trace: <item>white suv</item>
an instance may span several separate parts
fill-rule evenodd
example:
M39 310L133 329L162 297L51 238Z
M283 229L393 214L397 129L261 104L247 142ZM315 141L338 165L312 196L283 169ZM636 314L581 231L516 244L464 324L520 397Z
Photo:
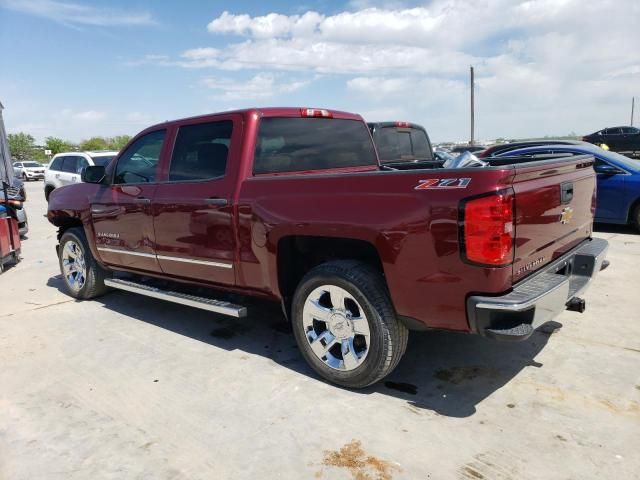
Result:
M37 162L33 161L19 161L14 163L13 162L13 167L15 176L21 179L26 182L32 179L36 180L44 178L45 170L45 166Z
M84 167L96 165L101 166L107 166L118 153L117 151L97 151L95 152L69 152L56 154L52 159L45 173L44 180L44 189L45 197L48 201L50 193L56 188L67 185L81 182L80 173Z

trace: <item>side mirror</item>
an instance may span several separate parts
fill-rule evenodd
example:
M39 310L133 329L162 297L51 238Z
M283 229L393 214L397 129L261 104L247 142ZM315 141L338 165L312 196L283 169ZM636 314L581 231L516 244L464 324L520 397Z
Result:
M104 166L88 166L81 170L81 178L82 182L89 183L98 184L102 183L106 176L106 171Z
M620 169L614 166L607 164L601 164L593 166L596 173L606 175L616 175L622 173L624 173Z

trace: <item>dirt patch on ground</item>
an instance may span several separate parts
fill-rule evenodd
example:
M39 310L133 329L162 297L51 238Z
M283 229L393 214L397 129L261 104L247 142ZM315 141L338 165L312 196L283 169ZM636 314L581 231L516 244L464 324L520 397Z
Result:
M323 461L323 466L330 466L348 469L354 480L392 480L392 471L398 468L387 461L366 454L362 448L361 442L357 440L353 440L337 451L324 451L325 455Z

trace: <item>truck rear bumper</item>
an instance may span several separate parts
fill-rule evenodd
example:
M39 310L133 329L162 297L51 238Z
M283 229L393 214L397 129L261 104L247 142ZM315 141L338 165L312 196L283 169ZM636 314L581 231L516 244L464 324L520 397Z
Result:
M569 302L584 291L589 283L602 268L608 248L607 240L594 238L584 242L574 249L543 268L530 277L514 285L512 291L502 296L491 296L473 295L467 299L467 313L470 326L473 332L491 338L515 341L527 339L537 327L552 319L566 309Z

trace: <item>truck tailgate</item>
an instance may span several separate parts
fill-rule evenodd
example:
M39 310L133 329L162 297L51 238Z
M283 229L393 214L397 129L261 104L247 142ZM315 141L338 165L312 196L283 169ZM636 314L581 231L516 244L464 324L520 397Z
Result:
M585 155L563 158L556 162L530 163L517 168L513 184L515 195L515 255L513 267L513 282L520 280L573 248L591 235L593 218L595 210L595 197L596 177L592 167L593 157Z

